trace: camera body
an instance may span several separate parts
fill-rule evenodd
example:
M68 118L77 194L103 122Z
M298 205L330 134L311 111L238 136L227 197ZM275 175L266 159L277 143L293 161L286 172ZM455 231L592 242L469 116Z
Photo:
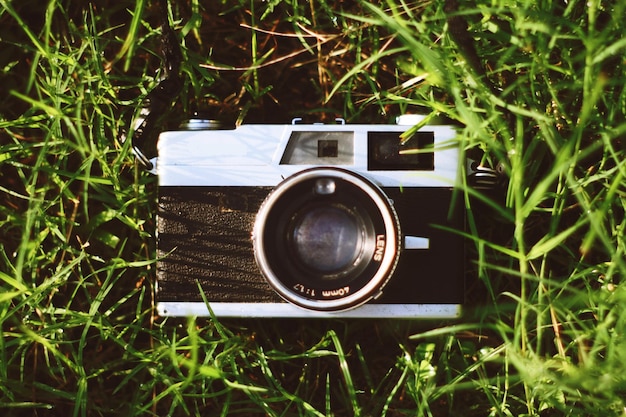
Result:
M465 216L462 197L455 191L461 169L454 127L429 125L410 133L411 125L303 124L295 122L283 125L243 125L233 129L212 129L211 123L190 123L188 130L165 132L159 137L156 169L159 179L157 231L157 311L161 316L277 317L446 318L459 317L464 293L464 245L462 236L454 231L463 230Z

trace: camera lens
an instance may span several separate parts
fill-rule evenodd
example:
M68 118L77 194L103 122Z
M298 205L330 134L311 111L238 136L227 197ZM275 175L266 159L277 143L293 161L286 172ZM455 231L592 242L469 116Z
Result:
M291 239L295 255L304 266L325 275L350 270L354 265L363 251L365 230L362 224L356 216L345 208L340 206L320 206L304 212L296 219Z
M379 294L394 272L400 253L400 226L393 205L381 189L361 175L344 169L319 167L303 170L289 177L275 187L262 204L257 215L253 231L253 241L255 258L263 275L272 288L287 301L303 308L318 311L341 311L359 306Z

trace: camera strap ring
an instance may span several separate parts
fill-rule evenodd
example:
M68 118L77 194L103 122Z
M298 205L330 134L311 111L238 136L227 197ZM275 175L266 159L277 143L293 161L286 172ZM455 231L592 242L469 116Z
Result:
M169 111L182 90L183 84L180 74L180 67L183 57L178 38L169 23L168 0L160 0L159 4L161 24L161 33L160 45L162 60L160 71L162 75L158 83L147 95L143 100L142 107L138 115L133 122L131 141L132 148L138 162L147 170L152 170L154 167L146 149L155 147L159 131L163 118Z

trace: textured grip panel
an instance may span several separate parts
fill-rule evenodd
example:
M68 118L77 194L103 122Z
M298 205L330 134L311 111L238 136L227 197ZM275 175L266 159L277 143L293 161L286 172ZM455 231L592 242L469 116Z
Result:
M251 238L251 232L257 210L270 190L269 188L233 187L161 187L159 191L158 236L158 254L161 259L157 264L158 284L158 301L202 301L197 284L201 285L210 301L239 302L280 302L279 298L266 283L255 262Z

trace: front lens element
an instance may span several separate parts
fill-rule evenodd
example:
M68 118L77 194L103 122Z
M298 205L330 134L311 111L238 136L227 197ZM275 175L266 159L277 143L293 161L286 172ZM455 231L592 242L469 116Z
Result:
M293 249L298 259L306 268L324 274L331 274L343 271L349 271L356 262L363 250L364 231L362 226L350 212L342 207L330 206L319 206L305 212L297 218L293 230Z

